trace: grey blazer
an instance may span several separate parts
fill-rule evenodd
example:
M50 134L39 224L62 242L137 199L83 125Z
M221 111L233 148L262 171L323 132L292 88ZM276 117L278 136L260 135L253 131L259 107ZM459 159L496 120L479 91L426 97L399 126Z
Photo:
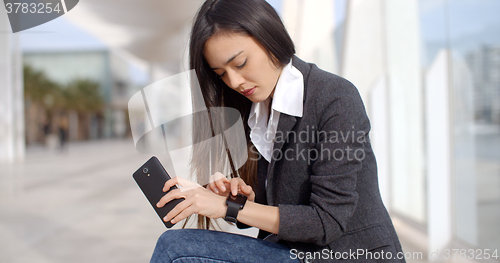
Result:
M334 262L342 257L345 262L372 261L369 259L384 255L387 262L388 251L394 259L402 249L388 213L382 202L378 185L376 161L369 140L370 124L362 101L357 89L348 81L341 77L321 70L316 65L307 63L294 56L292 63L304 76L304 84L303 116L300 118L280 113L272 160L268 167L265 191L267 205L279 206L279 232L277 236L281 242L285 242L292 248L291 257L304 257L303 262ZM362 250L365 255L353 254ZM366 258L367 252L373 253Z

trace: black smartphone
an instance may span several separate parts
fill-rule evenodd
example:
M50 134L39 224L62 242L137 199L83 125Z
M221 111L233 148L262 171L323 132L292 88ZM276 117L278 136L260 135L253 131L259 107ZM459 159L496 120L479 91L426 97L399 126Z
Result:
M172 187L168 192L163 192L164 183L171 178L166 171L157 158L153 156L136 171L133 175L133 177L136 182L157 213L161 220L167 228L171 228L173 225L170 221L166 222L162 220L176 205L184 200L184 198L180 199L174 199L159 209L156 205L163 196L172 190L177 188L176 186Z

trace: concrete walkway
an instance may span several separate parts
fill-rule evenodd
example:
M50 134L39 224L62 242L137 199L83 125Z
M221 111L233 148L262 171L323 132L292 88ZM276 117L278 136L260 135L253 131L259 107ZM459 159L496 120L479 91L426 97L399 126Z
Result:
M131 174L151 156L136 151L131 140L119 141L99 141L70 144L66 152L48 151L41 147L29 148L25 161L9 164L0 164L0 263L31 263L62 262L67 263L110 262L148 262L154 248L157 239L166 229L154 212L133 179ZM408 260L408 262L426 262L422 261ZM412 246L407 250L416 250ZM408 242L402 241L404 246Z
M71 144L66 152L47 152L42 149L29 149L25 162L9 164L1 164L0 183L0 262L39 262L148 262L158 237L165 229L132 178L132 173L151 156L138 153L135 149L131 140L125 141L102 141L80 144Z

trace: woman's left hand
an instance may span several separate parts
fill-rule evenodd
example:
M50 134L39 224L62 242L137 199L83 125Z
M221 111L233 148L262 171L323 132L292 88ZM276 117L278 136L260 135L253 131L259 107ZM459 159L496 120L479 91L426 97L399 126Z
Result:
M177 199L184 198L185 200L176 205L167 215L163 220L167 222L170 221L174 224L186 218L192 214L195 213L214 219L224 217L226 213L225 198L210 191L198 184L183 178L176 177L167 181L164 186L163 191L165 192L178 183L182 188L173 190L160 199L156 207L162 207L173 199Z
M210 177L209 183L206 188L211 191L221 196L228 197L231 193L234 197L239 193L246 196L248 201L254 201L255 197L255 193L250 185L247 185L243 179L239 177L234 178L230 179L227 178L222 174L218 172Z

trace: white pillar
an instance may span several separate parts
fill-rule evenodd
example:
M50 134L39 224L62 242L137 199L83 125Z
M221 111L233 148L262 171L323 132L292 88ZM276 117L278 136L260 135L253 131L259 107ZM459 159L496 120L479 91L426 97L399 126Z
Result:
M426 90L425 95L426 119L427 183L427 208L429 255L437 250L442 251L452 239L451 183L452 163L452 135L451 116L450 78L449 51L442 49L426 74Z
M22 63L19 39L18 34L9 33L11 30L7 16L5 12L0 12L0 105L0 162L11 161L23 158L25 153L24 126L24 101L22 75Z
M370 110L369 97L370 90L385 73L383 37L383 1L361 0L348 0L345 24L344 43L341 62L342 68L340 71L341 75L353 83L358 89L362 98L366 108Z
M389 116L387 79L385 77L381 77L371 89L370 98L370 104L372 107L370 110L371 133L370 140L371 138L372 145L377 161L379 186L382 199L386 207L389 211L392 209L391 196L390 163L390 155Z
M391 141L390 151L391 155L391 162L392 208L419 223L425 223L426 219L425 187L426 187L424 167L424 122L423 95L420 54L420 35L418 11L418 0L407 0L395 1L387 0L382 2L384 6L382 15L384 36L383 45L386 54L385 58L388 78L389 118L389 134Z
M316 0L312 1L298 0L284 0L282 16L286 27L295 45L297 56L305 61L317 64L321 69L338 74L338 68L335 48L334 35L333 33L335 28L334 19L334 1L330 0Z
M423 130L422 88L419 37L418 10L417 0L391 1L349 0L347 14L341 74L355 85L360 92L372 122L373 132L372 141L379 163L380 187L384 202L390 206L391 210L404 215L420 223L425 223L425 183L423 145L424 139Z

